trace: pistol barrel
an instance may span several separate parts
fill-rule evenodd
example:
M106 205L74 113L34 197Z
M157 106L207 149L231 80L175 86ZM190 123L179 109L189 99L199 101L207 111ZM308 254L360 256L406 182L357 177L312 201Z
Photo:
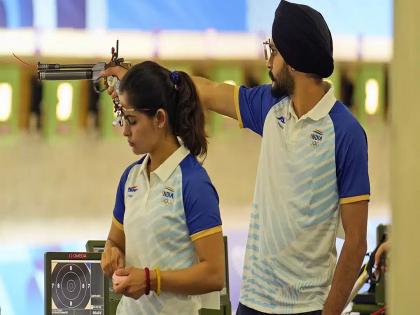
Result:
M38 63L37 67L38 71L47 70L45 71L51 70L70 69L91 69L96 65L94 64L46 64Z
M88 80L92 79L92 74L93 74L92 70L51 70L47 71L38 71L38 76L40 80Z

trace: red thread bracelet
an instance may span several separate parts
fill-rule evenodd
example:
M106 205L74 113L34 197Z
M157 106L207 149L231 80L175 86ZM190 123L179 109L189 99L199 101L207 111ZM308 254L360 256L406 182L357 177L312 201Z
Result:
M150 281L150 272L149 268L145 267L144 269L145 273L146 288L145 289L145 295L149 295L150 291L151 284Z

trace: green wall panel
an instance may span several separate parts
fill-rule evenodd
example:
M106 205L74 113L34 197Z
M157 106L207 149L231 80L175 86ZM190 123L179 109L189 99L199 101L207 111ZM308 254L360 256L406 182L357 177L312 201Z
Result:
M5 92L8 86L11 88L11 109L9 117L4 121L0 121L0 138L3 138L3 141L6 137L10 138L16 136L18 132L19 112L21 101L21 71L19 67L12 65L2 65L0 72L0 84L8 84L5 86L3 86ZM2 99L0 104L2 112L5 113L9 106L4 103L4 99Z
M48 139L71 137L77 133L79 126L80 93L81 81L76 80L67 82L61 81L44 81L43 84L42 118L42 132L44 137ZM57 118L57 107L66 102L67 93L62 93L63 100L59 100L59 96L58 89L64 87L64 84L70 84L72 92L71 113L68 119L61 121Z
M384 121L385 87L385 66L381 64L362 64L357 74L356 78L354 94L354 103L356 107L356 114L360 122L364 125L382 124ZM367 97L366 88L366 84L370 79L374 79L378 84L379 89L378 92L378 108L375 114L368 114L365 109L365 104Z

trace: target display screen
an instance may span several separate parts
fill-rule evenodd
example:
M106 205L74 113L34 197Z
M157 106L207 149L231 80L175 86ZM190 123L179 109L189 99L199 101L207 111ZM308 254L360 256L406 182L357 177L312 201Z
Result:
M63 258L51 257L51 253L47 253L50 257L46 261L49 274L46 278L46 298L47 314L90 315L105 315L105 305L104 276L100 264L100 254L96 254L96 259L89 259L88 255L92 257L92 253L67 253L67 259Z

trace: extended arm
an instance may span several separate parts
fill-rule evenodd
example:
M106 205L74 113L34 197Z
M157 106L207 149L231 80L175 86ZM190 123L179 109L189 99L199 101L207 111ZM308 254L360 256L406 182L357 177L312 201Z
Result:
M235 93L235 87L231 85L223 83L219 83L197 76L191 76L192 79L196 87L202 105L207 109L232 118L237 119L237 115L234 103ZM115 76L120 80L122 79L128 70L122 67L116 66L118 67L111 67L102 72L100 76ZM117 96L112 86L107 92L114 98Z

